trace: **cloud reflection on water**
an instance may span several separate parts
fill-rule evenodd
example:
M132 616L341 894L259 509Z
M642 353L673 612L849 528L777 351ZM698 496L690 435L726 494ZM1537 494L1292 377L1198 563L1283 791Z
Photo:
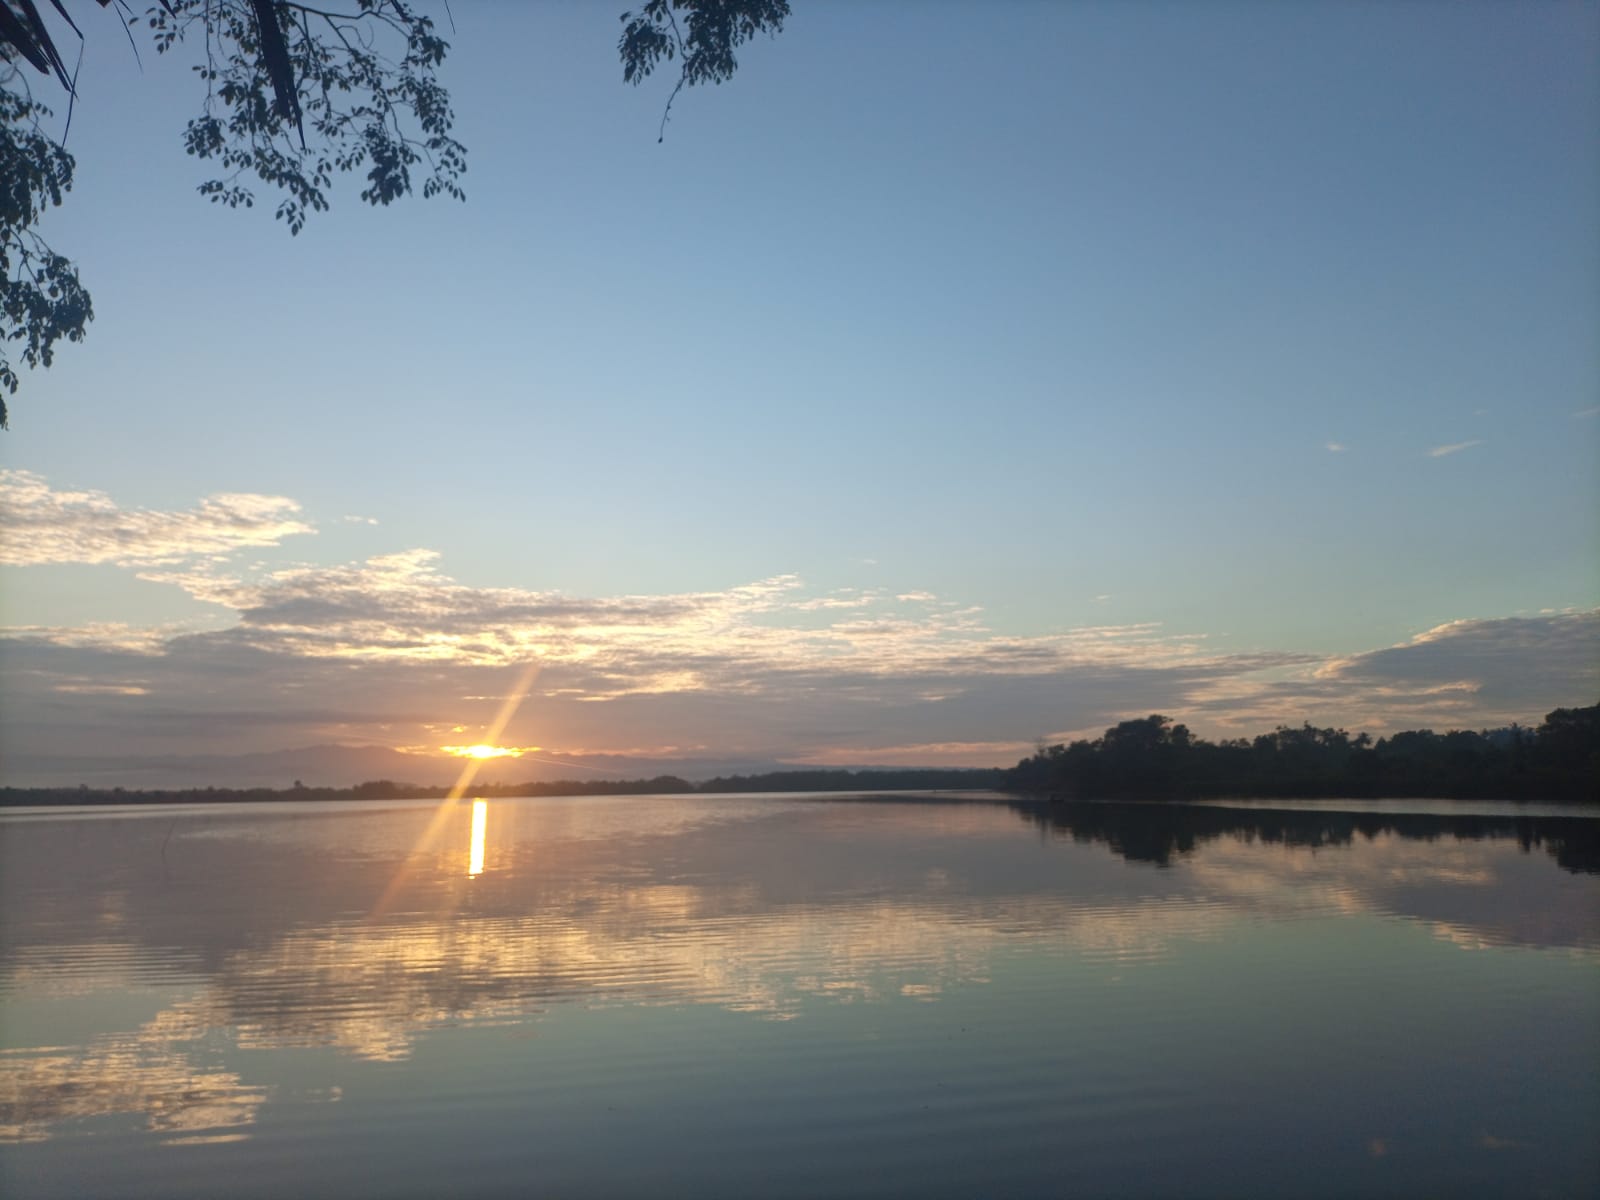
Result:
M202 1009L185 1003L166 1009L135 1030L97 1036L81 1047L31 1047L0 1053L0 1142L44 1141L63 1123L119 1113L143 1114L146 1129L168 1141L188 1144L237 1137L241 1129L252 1124L269 1095L269 1088L246 1084L238 1073L207 1061L190 1047L208 1037L213 1028Z
M1185 815L1111 811L1028 813L1042 830L1086 845L1018 838L1017 816L1002 805L934 806L673 800L630 826L626 802L473 803L429 853L405 856L416 830L437 817L431 808L275 816L270 810L191 818L164 862L151 851L163 823L109 820L12 825L6 830L7 912L0 962L0 998L102 995L112 1005L134 977L180 994L152 1019L122 1030L88 1030L76 1047L17 1047L0 1058L0 1139L38 1140L88 1116L141 1114L149 1131L176 1138L234 1137L253 1123L272 1088L248 1081L248 1052L321 1047L367 1062L404 1061L427 1031L456 1025L527 1022L552 1005L714 1006L773 1020L796 1020L817 1004L934 1002L950 988L985 984L1001 956L1043 953L1109 979L1165 960L1184 944L1223 941L1238 924L1377 916L1402 919L1463 947L1548 946L1600 958L1593 880L1559 870L1515 839L1438 820L1342 839L1348 813L1284 825L1283 814L1202 816L1205 828L1181 828ZM371 919L369 906L404 861L408 882L384 917ZM1154 857L1179 869L1147 867L1156 831L1173 844Z

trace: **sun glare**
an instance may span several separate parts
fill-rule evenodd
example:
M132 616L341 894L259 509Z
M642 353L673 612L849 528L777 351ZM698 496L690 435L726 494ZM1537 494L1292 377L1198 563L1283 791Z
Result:
M445 746L441 748L444 752L453 756L480 760L507 757L518 758L524 751L520 748L499 746L481 743L468 746Z
M483 759L506 756L520 757L523 748L505 748L495 745L492 739L500 737L539 673L539 666L536 661L524 667L516 684L504 698L495 718L486 729L486 737L491 740L465 747L442 747L442 751L465 759L460 775L415 844L414 853L420 853L433 843L449 821L451 813L474 779ZM384 914L407 880L409 859L400 865L373 907L373 916Z

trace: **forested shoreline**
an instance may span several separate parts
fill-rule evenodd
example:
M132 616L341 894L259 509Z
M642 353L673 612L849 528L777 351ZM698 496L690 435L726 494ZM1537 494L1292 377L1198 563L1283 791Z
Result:
M959 769L799 770L714 778L697 784L670 774L632 780L566 780L504 784L473 784L468 794L480 798L622 795L719 794L742 792L790 793L824 791L984 790L1000 788L1005 773L1002 769ZM234 788L140 789L72 787L0 788L0 807L84 804L202 803L242 803L276 801L372 801L446 798L453 789L445 785L422 785L390 780L374 780L350 787Z
M1552 710L1537 728L1514 726L1482 731L1405 731L1377 739L1339 729L1283 726L1257 737L1209 742L1159 714L1119 723L1097 739L1047 746L1008 769L809 769L720 777L696 783L671 774L632 780L573 780L473 785L471 796L489 798L550 796L988 790L1053 800L1128 799L1174 800L1228 797L1349 798L1413 797L1475 799L1600 801L1600 706ZM350 787L132 789L75 787L0 788L0 807L82 804L213 803L281 801L368 801L445 798L452 788L377 779Z
M1276 797L1429 798L1600 801L1600 705L1553 710L1536 729L1514 726L1482 731L1406 731L1377 739L1339 729L1283 726L1257 737L1212 742L1193 736L1186 727L1160 715L1119 723L1100 738L1044 747L1005 773L1004 790L1054 799Z

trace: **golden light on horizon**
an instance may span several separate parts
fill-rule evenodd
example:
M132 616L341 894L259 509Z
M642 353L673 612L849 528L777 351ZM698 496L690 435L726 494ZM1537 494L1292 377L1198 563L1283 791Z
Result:
M451 812L470 786L484 758L469 754L456 783L436 810L432 819L415 844L411 856L399 866L372 910L371 917L378 917L385 913L407 878L412 859L432 845L447 823ZM486 731L487 740L467 749L478 748L497 749L494 740L501 736L506 726L528 692L539 672L539 663L527 664L510 693L506 695L495 718Z
M518 758L527 751L523 747L505 747L483 743L466 746L440 746L442 751L453 756L482 760L505 757Z
M475 877L481 874L484 869L487 805L484 799L474 799L471 822L471 836L468 872L469 877Z

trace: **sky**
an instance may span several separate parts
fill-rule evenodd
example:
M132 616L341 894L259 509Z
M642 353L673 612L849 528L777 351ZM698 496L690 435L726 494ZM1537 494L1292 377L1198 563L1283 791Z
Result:
M267 190L250 211L207 204L180 135L202 98L182 51L135 60L121 27L92 6L69 137L77 182L42 232L78 264L97 311L87 340L24 378L0 444L0 780L11 784L254 779L306 766L305 746L402 752L418 780L453 764L447 745L517 749L504 770L680 762L990 765L1154 711L1218 738L1308 721L1370 731L1497 726L1600 697L1600 4L797 4L781 35L745 46L733 81L680 94L658 143L670 79L625 86L615 52L621 6L458 3L442 73L469 156L465 203L416 197L370 209L349 177L297 238L274 220Z

